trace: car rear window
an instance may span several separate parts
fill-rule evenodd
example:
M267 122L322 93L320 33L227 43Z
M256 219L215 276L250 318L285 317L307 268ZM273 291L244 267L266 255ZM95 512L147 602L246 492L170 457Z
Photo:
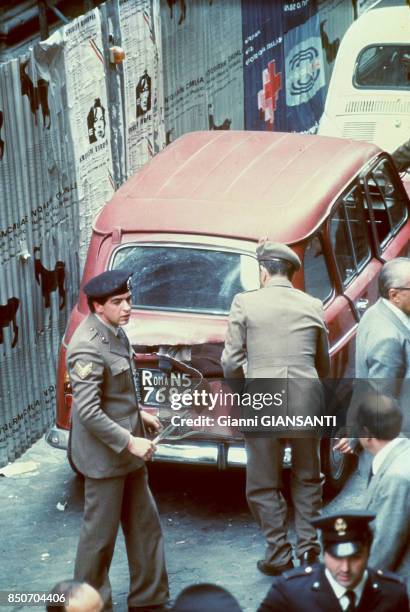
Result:
M365 48L359 55L355 67L354 82L355 86L366 88L395 88L410 89L410 45L375 45Z
M116 251L112 263L112 269L129 269L134 271L132 279L132 295L133 307L147 309L170 310L217 314L228 314L235 293L259 288L259 269L256 259L250 255L241 253L207 248L185 247L174 245L161 246L151 245L131 245L122 247Z

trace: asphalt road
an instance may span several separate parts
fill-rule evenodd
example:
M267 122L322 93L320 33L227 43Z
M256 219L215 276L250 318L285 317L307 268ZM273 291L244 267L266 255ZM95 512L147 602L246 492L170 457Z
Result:
M178 467L167 465L152 465L150 469L151 486L158 503L165 534L167 559L171 591L171 595L174 599L182 588L195 582L213 582L228 588L237 598L246 612L255 610L269 587L271 579L260 574L256 568L256 561L263 556L264 542L248 510L244 494L244 474L241 470L221 473L213 469ZM0 591L47 591L59 580L71 578L81 519L83 496L82 481L73 475L63 452L52 449L42 439L12 465L22 473L0 478L0 522L1 528L0 551ZM128 584L128 572L124 542L120 533L110 573L115 607L118 612L127 611L126 600ZM325 506L326 513L343 509L360 507L365 482L364 469L354 473L341 493ZM0 606L0 610L38 611L41 607Z

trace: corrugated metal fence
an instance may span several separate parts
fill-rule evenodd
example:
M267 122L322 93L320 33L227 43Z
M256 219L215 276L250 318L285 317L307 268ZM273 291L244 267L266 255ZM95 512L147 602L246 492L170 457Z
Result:
M77 297L81 270L94 217L118 186L170 141L187 131L198 129L244 129L243 26L243 2L239 0L207 0L176 2L153 0L113 0L73 21L33 48L27 55L0 65L0 467L16 458L42 435L53 420L55 400L55 375L58 347L71 309ZM337 41L352 20L352 13L341 0L329 0L318 5L327 38L321 38L325 54L322 69L333 62ZM120 67L109 63L109 48L120 44L126 52L126 60ZM314 0L305 0L301 5L314 4Z

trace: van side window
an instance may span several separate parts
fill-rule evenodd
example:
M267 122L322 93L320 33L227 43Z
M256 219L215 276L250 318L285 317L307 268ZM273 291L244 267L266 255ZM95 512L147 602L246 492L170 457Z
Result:
M371 254L369 231L369 226L366 222L364 210L364 199L363 192L356 184L343 198L330 218L330 238L338 268L344 285L348 284L352 278L358 274L365 264L369 261Z
M410 45L389 44L383 45L379 45L369 46L360 52L356 62L354 77L353 81L355 86L359 88L382 88L384 87L409 89L409 73Z
M324 303L329 298L332 292L332 286L321 242L319 236L315 236L307 243L304 254L304 271L305 291L314 297L321 299Z
M404 196L396 184L393 173L387 160L382 160L372 171L366 178L367 188L376 228L377 237L380 245L384 245L398 230L407 219L407 208Z

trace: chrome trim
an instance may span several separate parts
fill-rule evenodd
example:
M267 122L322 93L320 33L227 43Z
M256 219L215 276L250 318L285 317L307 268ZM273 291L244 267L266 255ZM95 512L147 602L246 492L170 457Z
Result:
M335 352L336 353L339 349L341 347L348 343L351 339L354 336L359 324L358 325L357 321L353 327L349 329L349 331L340 338L330 347L329 351L331 358Z
M192 465L217 466L221 469L232 468L241 468L246 467L247 459L245 446L229 445L225 442L217 443L212 443L204 442L202 443L185 443L181 444L169 443L161 443L157 445L157 449L153 459L154 462L175 463ZM46 442L55 449L67 450L68 445L69 431L53 425L45 435ZM291 464L291 448L287 446L284 451L283 467L288 468Z
M69 431L58 427L54 424L48 431L45 435L45 439L48 444L54 448L65 450L67 450L68 447Z
M153 458L153 462L164 462L181 463L201 465L217 465L218 457L218 447L214 444L183 444L159 443Z

